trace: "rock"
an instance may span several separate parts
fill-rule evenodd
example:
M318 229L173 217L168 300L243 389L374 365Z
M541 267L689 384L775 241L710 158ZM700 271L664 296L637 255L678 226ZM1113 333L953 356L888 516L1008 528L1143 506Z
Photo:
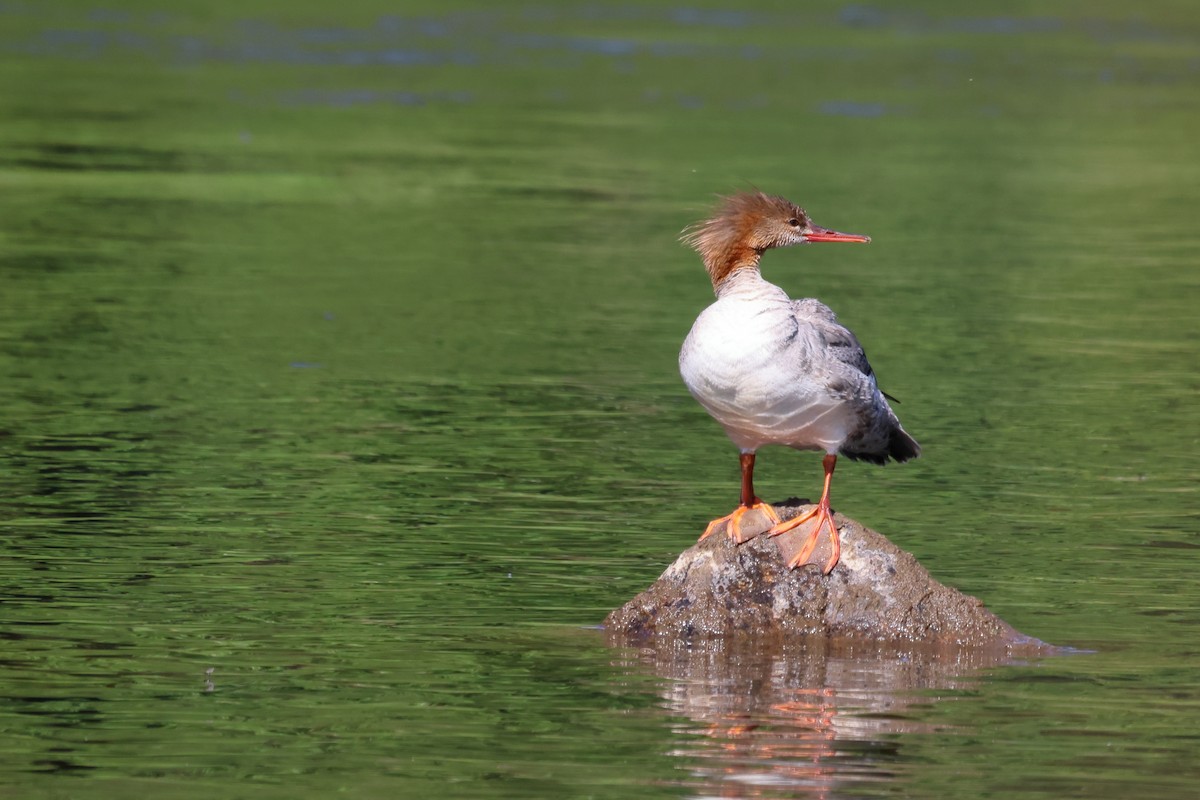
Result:
M772 539L759 532L738 546L722 530L684 551L652 586L610 614L604 624L609 633L628 640L648 637L686 639L717 637L819 637L1015 649L1028 653L1053 649L1020 633L986 609L980 601L935 581L916 559L879 534L842 515L836 514L842 549L839 563L827 577L819 570L830 554L827 531L807 564L790 570L786 563L807 540L812 523ZM796 516L811 506L792 501L775 507L782 520ZM743 526L754 524L748 515Z

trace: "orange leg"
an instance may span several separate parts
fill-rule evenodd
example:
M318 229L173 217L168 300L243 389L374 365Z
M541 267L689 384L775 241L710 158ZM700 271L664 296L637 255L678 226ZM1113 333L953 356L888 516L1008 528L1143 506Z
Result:
M827 454L822 461L825 475L823 493L816 507L804 514L777 524L768 531L768 536L777 536L792 530L816 517L817 523L801 551L789 562L788 567L793 568L806 562L815 548L822 529L827 526L830 533L832 545L832 555L822 571L827 575L840 560L840 543L837 527L834 521L829 501L831 479L836 465L836 454Z
M755 459L755 453L742 453L739 458L741 470L741 504L731 513L711 521L698 541L702 541L716 531L722 523L726 523L726 532L737 543L741 543L740 520L748 511L756 509L764 513L774 525L781 523L774 509L756 496L753 489L753 470Z

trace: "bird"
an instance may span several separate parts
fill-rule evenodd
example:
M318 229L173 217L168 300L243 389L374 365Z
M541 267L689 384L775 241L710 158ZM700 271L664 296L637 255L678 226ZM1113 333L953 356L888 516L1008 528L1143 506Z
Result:
M740 503L730 514L711 520L700 539L705 540L724 523L728 536L740 544L742 516L756 508L772 522L767 536L779 536L815 518L816 524L804 545L788 565L790 569L807 562L826 527L832 540L831 555L821 572L828 575L840 560L840 542L830 506L830 486L838 456L880 464L908 461L922 452L918 442L905 431L878 383L859 340L824 303L812 298L793 300L784 290L762 278L759 264L766 250L810 243L869 243L870 237L825 229L813 223L806 211L786 198L754 190L723 196L711 217L684 229L680 240L700 254L717 298L696 319L680 350L679 369L688 391L723 428L740 453L741 488ZM753 476L756 452L766 444L823 452L824 485L819 502L808 512L785 522L754 493Z

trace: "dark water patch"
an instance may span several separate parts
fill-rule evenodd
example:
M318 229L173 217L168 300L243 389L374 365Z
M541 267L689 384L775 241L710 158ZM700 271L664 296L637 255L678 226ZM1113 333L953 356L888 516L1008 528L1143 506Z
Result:
M113 445L111 441L107 440L101 435L90 435L84 439L72 437L62 437L55 440L32 441L26 447L27 452L33 453L42 452L96 452L110 449Z
M886 10L876 6L854 4L843 7L839 13L839 19L842 24L853 27L874 28L897 28L907 32L926 33L982 34L1001 35L1021 35L1041 33L1056 33L1065 29L1066 25L1063 19L1055 17L984 16L972 17L935 17L918 12Z
M1200 549L1200 543L1186 541L1170 540L1151 540L1146 543L1147 546L1168 549L1180 549L1191 550Z
M508 50L517 53L528 52L558 52L586 56L599 56L620 59L642 56L676 59L717 59L733 57L745 60L758 60L770 53L787 58L810 58L817 51L825 52L823 48L795 47L769 50L758 44L730 45L703 44L683 41L649 40L540 33L504 34L499 40Z
M281 169L279 153L169 149L128 145L100 145L60 141L44 142L17 142L7 147L0 157L0 166L21 169L83 173L96 172L129 173L228 173L269 172ZM178 207L185 202L212 207L218 205L199 200L184 200L176 198L165 198L154 202ZM118 202L111 199L104 202Z
M396 15L385 15L378 18L373 27L385 35L395 35L402 32L411 31L423 37L436 38L443 38L453 35L456 29L456 24L462 21L464 15L455 12L451 12L440 18L428 17L408 17Z
M364 27L292 28L265 20L235 22L224 33L167 35L159 31L145 31L145 22L131 18L120 24L140 27L139 33L101 29L65 29L40 31L17 49L31 55L78 59L96 59L119 53L145 55L191 65L212 62L278 64L301 66L388 66L401 67L472 66L512 62L539 51L621 58L643 55L659 58L717 58L729 55L755 61L769 52L761 45L746 43L736 47L694 43L675 39L567 34L556 31L504 30L510 15L476 13L420 18L386 16ZM663 23L687 27L707 26L733 30L771 22L770 18L738 11L717 11L686 8L648 14L601 6L533 16L541 24L588 20L633 22L643 18L660 19ZM790 46L775 53L791 58L806 51L805 59L821 58L820 47Z
M816 106L819 113L829 116L838 116L862 118L877 118L893 112L887 105L881 103L846 101L825 101Z
M93 145L64 142L42 142L38 143L18 143L0 162L11 166L38 169L74 171L113 171L117 172L180 171L186 159L181 152L132 146Z
M1129 42L1142 42L1154 44L1174 43L1191 40L1195 42L1194 33L1190 37L1185 29L1168 30L1152 24L1141 18L1133 17L1120 20L1110 20L1094 18L1083 19L1078 26L1096 42L1107 45Z
M649 50L648 44L630 39L605 38L554 34L511 34L504 37L504 43L518 50L560 50L587 55L628 56ZM672 47L666 43L660 43L658 55L666 55Z
M296 48L276 48L252 45L247 45L236 49L215 50L205 55L206 59L220 61L266 63L278 63L303 66L441 66L445 65L472 66L479 64L481 59L475 54L467 51L437 52L398 48L384 48L376 50L355 50L324 52L308 51Z
M493 188L493 194L552 199L570 202L591 202L607 203L618 202L629 198L628 194L612 192L593 188L581 187L527 186L504 186Z
M738 46L703 44L674 38L566 33L553 29L579 22L611 22L634 26L656 23L684 28L713 27L734 32L754 26L788 26L800 23L796 15L767 15L736 10L712 10L687 7L664 10L599 5L563 11L541 9L518 12L454 12L433 16L384 15L362 26L294 27L268 19L235 21L222 31L201 33L168 33L161 29L164 16L123 13L108 15L83 14L81 22L95 27L44 29L9 47L17 52L58 58L95 60L118 54L131 54L190 64L213 62L307 66L362 66L425 67L511 64L539 51L622 59L643 55L658 58L719 58L733 56L753 61L765 57L812 60L843 57L824 48L800 44L776 49L748 43ZM984 15L939 17L911 11L897 11L864 4L843 6L837 19L847 27L957 36L1036 36L1082 30L1099 41L1185 41L1187 36L1140 21L1091 19L1071 22L1055 16ZM413 98L402 99L375 102L411 103Z
M672 9L669 13L670 20L679 24L695 26L706 26L724 28L742 28L762 21L762 17L753 13L739 10L727 10L705 9L690 7Z
M356 106L381 104L414 107L447 103L459 105L467 104L473 101L473 94L468 91L428 92L393 90L355 89L298 89L283 92L278 95L278 103L287 106L324 106L338 108L348 108Z
M151 403L140 403L138 404L115 408L117 412L124 414L146 413L156 411L164 408L160 405Z
M894 29L912 34L932 34L1019 37L1081 32L1097 43L1108 45L1127 42L1142 42L1155 44L1196 42L1196 32L1184 29L1171 29L1137 17L1122 17L1106 18L1095 16L1077 19L1055 16L1018 16L1014 15L980 16L953 16L939 17L911 11L895 11L872 5L852 4L842 8L838 15L840 23L849 27Z
M79 270L90 270L112 266L115 260L95 253L87 252L51 252L23 253L18 252L0 255L0 274L7 279L29 278L40 276L52 276Z
M50 122L91 124L96 123L112 123L135 122L144 118L144 114L138 110L128 110L117 108L70 106L39 106L36 110L37 116ZM19 97L9 97L11 107L21 112L28 113L28 99Z
M31 55L36 55L66 58L95 58L107 49L110 39L106 32L91 30L45 30L36 35L33 39L23 45L11 46L11 49Z
M884 27L891 24L892 15L879 8L873 6L854 4L848 4L839 11L839 19L842 24L855 27Z
M449 39L452 32L466 22L481 26L485 17L471 21L455 15L450 21L412 20L410 24L380 23L370 27L289 28L258 20L234 23L224 34L170 33L153 28L162 21L130 16L117 19L84 18L92 27L46 29L32 33L26 40L9 44L9 49L28 55L77 60L94 60L115 55L136 55L187 63L213 61L310 65L413 65L474 64L478 59L477 54L461 47L457 36L448 50L429 49L425 45L432 39Z
M976 18L952 18L941 22L941 29L955 33L1010 35L1041 33L1056 33L1062 31L1065 26L1063 20L1057 18L1043 17L978 17Z
M132 53L142 55L158 55L161 51L161 44L151 37L127 31L111 31L90 29L49 29L41 32L28 42L15 48L24 54L79 60L93 60L112 53Z
M419 46L398 46L391 44L349 47L320 47L296 37L293 32L280 32L275 35L253 35L233 43L212 40L196 36L178 38L173 41L172 51L176 60L189 64L208 62L254 63L265 64L275 63L296 66L391 66L395 67L434 66L474 66L481 62L481 55L456 41L453 49L437 50Z
M86 772L97 769L97 767L63 759L38 759L31 762L33 767L32 772L48 774L74 774Z

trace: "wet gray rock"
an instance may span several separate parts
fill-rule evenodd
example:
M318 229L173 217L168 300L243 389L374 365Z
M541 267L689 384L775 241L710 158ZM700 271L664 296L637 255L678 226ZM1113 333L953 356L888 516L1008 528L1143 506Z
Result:
M740 545L720 531L684 551L653 585L607 617L604 624L610 634L634 639L647 637L685 639L741 636L795 638L823 637L1014 649L1033 652L1049 646L1023 635L985 608L980 601L935 581L913 556L895 546L885 537L837 513L842 549L840 562L828 576L820 574L830 552L827 532L806 565L790 570L786 563L799 551L809 534L811 523L776 538L754 533ZM812 507L792 501L774 508L786 520ZM753 530L755 522L747 514L743 526ZM758 527L764 533L767 524L764 518Z

